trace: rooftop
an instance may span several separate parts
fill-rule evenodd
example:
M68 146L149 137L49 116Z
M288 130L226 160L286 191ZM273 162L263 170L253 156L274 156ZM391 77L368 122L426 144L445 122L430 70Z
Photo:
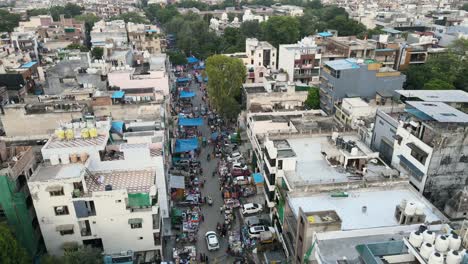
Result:
M435 102L458 103L468 103L468 93L464 91L460 90L396 90L395 92L405 97L410 98L417 98L423 101L430 102Z
M329 61L325 62L326 65L335 70L357 69L361 68L360 67L358 64L356 59L341 59L343 60L339 60Z
M105 191L105 185L111 185L113 190L126 189L130 193L147 193L150 191L150 187L155 185L155 171L147 169L148 170L128 170L122 171L100 172L93 172L94 177L86 177L86 185L89 192Z
M400 225L394 216L395 208L402 200L412 201L423 204L423 210L426 215L426 222L432 223L445 220L443 216L436 213L437 210L426 200L420 196L417 192L407 187L402 187L395 189L367 189L351 191L348 192L348 197L331 197L330 193L315 194L304 196L289 197L288 202L297 217L300 207L306 213L318 211L330 210L334 210L342 220L342 230L348 230L361 229L396 226ZM363 213L363 206L368 208Z
M44 163L36 170L29 180L32 182L37 181L62 180L67 179L78 178L85 174L85 165L78 163L63 164L57 165L52 165L49 163Z
M81 138L77 138L70 140L61 140L58 138L54 136L50 139L48 143L44 146L44 149L53 149L70 148L87 147L96 146L100 146L104 147L106 146L108 137L105 135L99 135L95 138L89 138L85 139Z
M432 102L410 101L405 102L411 107L406 107L406 111L410 113L418 118L422 120L431 121L435 121L443 123L468 123L468 115L442 102Z

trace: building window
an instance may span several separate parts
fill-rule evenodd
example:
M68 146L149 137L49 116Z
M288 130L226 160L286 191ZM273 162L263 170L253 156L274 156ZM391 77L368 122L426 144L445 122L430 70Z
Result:
M54 211L56 216L64 215L68 215L69 213L68 207L66 206L56 206L58 207L54 207Z
M275 55L275 53L272 53L272 57L276 56Z
M131 228L131 229L135 229L142 228L142 223L136 223L134 224L130 224Z
M142 219L140 218L131 218L133 219L129 219L128 222L132 230L133 229L137 229L142 228Z
M259 75L259 77L263 77L263 72L260 72Z
M58 189L49 191L50 196L63 196L64 194L63 188Z
M62 236L66 235L70 235L74 234L74 230L72 229L68 229L70 230L64 230L60 231L60 233Z
M283 166L283 160L278 160L278 169L281 170Z
M260 56L258 57L261 57L261 53L257 54Z

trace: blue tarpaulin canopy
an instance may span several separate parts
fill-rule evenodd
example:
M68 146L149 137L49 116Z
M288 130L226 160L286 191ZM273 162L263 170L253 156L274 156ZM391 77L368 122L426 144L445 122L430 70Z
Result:
M195 93L194 92L182 91L181 90L179 97L182 98L190 98L195 97Z
M179 83L188 82L191 80L191 79L187 77L180 77L179 79L178 77L176 81Z
M123 91L115 91L112 95L112 97L110 98L115 99L120 99L124 97L125 96L125 92Z
M37 64L37 61L33 61L26 63L21 65L20 69L21 68L29 68Z
M201 118L179 118L179 126L202 126L203 124L203 119Z
M181 153L190 151L194 150L198 148L198 139L196 138L193 138L189 139L176 139L175 149L175 153Z
M254 182L256 184L263 183L264 181L263 175L260 173L255 173L251 176L253 176Z
M198 82L202 82L203 81L203 77L201 75L197 75L197 78Z
M113 121L111 125L111 131L116 133L123 134L123 130L124 122L122 121Z
M329 32L322 32L318 33L319 36L324 37L329 37L333 36L333 34Z
M187 56L187 60L189 64L191 64L198 63L199 61L196 57L192 56L188 57Z
M194 66L194 69L197 70L202 70L206 68L206 66L204 65L198 65Z

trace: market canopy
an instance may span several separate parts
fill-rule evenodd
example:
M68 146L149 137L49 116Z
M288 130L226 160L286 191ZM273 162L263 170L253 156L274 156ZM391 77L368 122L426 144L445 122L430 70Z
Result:
M202 70L206 68L206 66L204 65L198 65L194 66L194 69L197 70Z
M263 175L260 173L255 173L251 176L253 176L254 182L256 184L263 183L264 181Z
M122 121L113 121L111 125L111 131L119 134L123 134L123 132L124 122Z
M112 95L112 97L110 98L115 99L119 99L124 98L125 94L125 92L123 91L115 91Z
M185 91L181 91L179 97L182 98L191 98L195 97L195 93L193 92Z
M180 77L175 80L179 83L189 82L191 79L188 77Z
M181 189L185 189L185 180L184 176L179 176L171 175L170 182L170 188Z
M190 64L198 63L199 61L196 57L192 56L188 57L187 58L187 62Z
M175 149L175 153L181 153L190 151L194 150L198 148L198 139L196 138L192 138L190 139L178 139L176 140Z
M179 126L202 126L203 124L203 119L201 118L187 118L181 117L183 118L179 118Z

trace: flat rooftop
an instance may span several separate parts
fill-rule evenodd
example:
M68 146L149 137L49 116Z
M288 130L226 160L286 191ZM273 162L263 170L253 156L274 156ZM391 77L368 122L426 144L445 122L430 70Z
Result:
M293 139L287 139L288 142L297 157L297 165L295 173L286 173L286 176L289 183L293 185L302 185L337 182L344 182L348 181L348 176L353 176L349 173L345 172L345 170L340 168L334 168L328 164L321 152L321 148L322 144L328 144L328 138L324 136L322 137L299 138Z
M435 121L443 123L468 123L468 114L466 114L442 102L435 102L413 101L406 101L406 104L410 106L408 109L408 107L404 110L422 120L431 121Z
M395 92L405 97L410 98L417 98L423 101L430 102L435 102L458 103L468 103L468 93L464 91L460 90L396 90Z
M44 163L36 170L29 180L29 181L34 182L46 181L53 180L62 180L67 179L78 178L82 176L85 172L85 165L78 163L62 164L56 165L52 165L49 163Z
M107 143L107 136L105 135L99 135L95 138L89 138L85 139L81 138L75 138L71 140L61 140L55 136L52 137L44 147L44 149L51 149L72 148L87 147L96 146L100 146L104 147Z
M146 169L144 170L134 170L112 171L101 172L97 171L93 172L92 173L95 179L88 177L86 179L86 185L89 192L94 192L105 191L105 185L111 185L113 190L126 189L130 193L135 193L142 192L146 193L150 191L150 187L155 185L155 170ZM96 179L102 179L102 181L97 181Z
M426 222L430 223L444 220L433 211L437 211L431 204L424 199L415 191L408 188L401 188L391 190L370 190L372 189L351 191L348 192L349 197L331 197L331 193L324 193L299 197L289 197L289 204L297 218L300 207L306 213L311 212L329 210L334 210L342 220L342 230L348 230L374 228L382 227L399 226L399 224L394 216L395 208L405 198L408 202L413 201L423 204L426 217ZM363 206L367 207L366 213L361 210Z
M355 69L359 69L360 67L358 64L356 59L351 59L353 58L349 59L346 59L329 61L325 62L326 65L335 70L340 70Z

